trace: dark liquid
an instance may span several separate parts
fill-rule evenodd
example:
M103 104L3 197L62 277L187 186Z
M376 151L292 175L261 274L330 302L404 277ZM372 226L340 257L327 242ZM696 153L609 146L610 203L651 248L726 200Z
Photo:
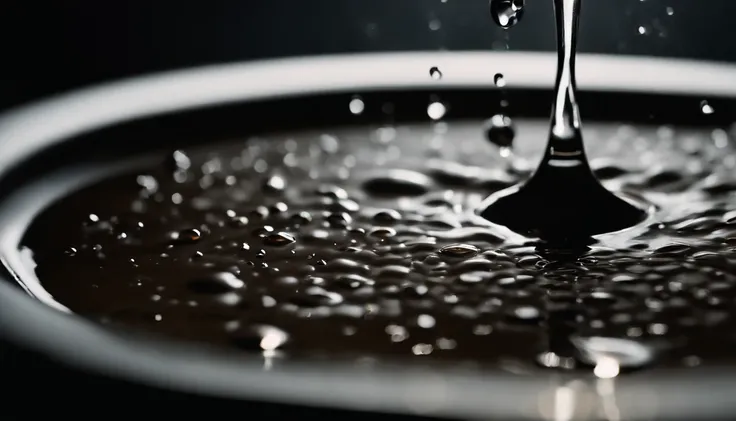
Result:
M74 312L107 324L132 327L172 337L291 357L410 357L522 367L572 368L595 365L599 377L614 377L621 368L637 369L652 364L689 365L733 359L733 308L736 292L736 235L734 151L719 131L713 142L702 133L674 136L644 128L638 136L601 125L587 135L591 156L609 160L594 166L595 177L587 158L575 95L575 42L580 0L555 0L558 30L559 65L549 141L538 170L530 178L481 145L480 123L385 128L375 132L357 129L336 131L333 135L297 133L205 150L175 153L155 167L112 178L70 196L46 210L32 225L24 242L34 254L38 279L55 300ZM507 118L499 115L488 129L497 145L514 149L519 160L531 159L533 146L544 136L545 124L522 122L520 140ZM513 26L522 18L524 2L516 0L490 6L500 25ZM618 190L626 189L660 209L642 224L647 212L609 192L597 179ZM431 68L430 77L442 78L439 68ZM518 191L506 189L528 179Z
M529 175L506 171L506 164L490 145L484 149L478 122L377 130L343 129L324 136L319 133L293 133L179 153L156 166L115 177L73 194L48 208L33 224L23 243L33 251L37 275L46 291L75 313L107 324L127 326L176 338L219 344L249 351L281 350L285 356L384 357L470 361L490 365L516 364L571 367L594 362L602 341L623 366L640 367L657 361L666 366L733 359L734 305L736 298L736 171L736 152L723 133L695 132L589 126L587 141L595 172L610 187L625 188L660 206L649 221L630 230L602 236L599 243L582 250L555 249L544 243L505 234L474 213L486 195L513 185ZM548 129L545 122L519 121L516 151L521 160L539 158L539 140Z
M554 0L557 32L558 63L555 96L553 104L548 145L541 163L532 178L519 188L512 189L489 198L483 207L481 214L486 218L520 233L544 239L558 246L572 246L590 243L594 235L620 230L637 224L646 217L645 205L636 206L616 196L605 189L592 173L586 156L581 129L580 113L576 99L575 60L578 25L581 0ZM504 3L500 0L495 0L491 3Z

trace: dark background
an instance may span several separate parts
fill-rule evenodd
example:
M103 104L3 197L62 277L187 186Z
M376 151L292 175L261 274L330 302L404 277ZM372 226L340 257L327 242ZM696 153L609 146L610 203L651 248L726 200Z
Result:
M522 23L506 33L493 25L488 12L488 0L300 0L179 1L159 0L56 0L44 1L4 0L0 15L0 109L96 82L149 72L212 63L286 56L374 51L435 50L475 50L502 49L507 34L509 49L520 51L545 51L554 49L552 2L548 0L527 0L527 11ZM651 55L729 61L736 61L736 0L585 0L579 51L614 54ZM646 35L639 34L639 26L646 28ZM666 12L669 6L675 12L671 16Z

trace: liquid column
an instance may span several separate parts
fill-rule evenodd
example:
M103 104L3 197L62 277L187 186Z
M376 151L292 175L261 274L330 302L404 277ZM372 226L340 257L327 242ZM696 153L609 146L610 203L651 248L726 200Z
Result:
M576 98L575 67L576 47L581 0L554 0L556 21L558 58L556 84L548 143L541 163L530 179L522 185L513 187L492 195L482 204L480 213L484 218L522 234L560 245L570 244L579 245L593 242L592 236L599 234L616 231L632 226L643 220L646 214L642 207L634 205L632 201L622 199L605 189L596 178L591 170L585 153L580 115Z

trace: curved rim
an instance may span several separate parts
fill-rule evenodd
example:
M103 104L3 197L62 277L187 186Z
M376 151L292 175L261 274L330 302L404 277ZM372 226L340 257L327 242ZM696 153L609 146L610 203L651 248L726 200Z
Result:
M673 419L701 418L706 414L722 414L734 404L729 392L736 389L736 371L732 369L678 370L605 380L584 380L552 374L548 377L525 377L502 372L463 372L434 368L380 367L367 372L352 365L288 363L268 373L259 362L184 346L141 340L111 333L96 325L52 309L5 282L0 282L0 329L10 339L76 367L152 385L219 396L352 409L484 418L491 414L504 419L576 419L581 414L613 405L620 417L633 420L666 417ZM401 53L304 58L218 66L153 75L80 91L12 112L0 119L0 178L16 163L21 162L39 151L72 136L136 118L218 104L330 92L358 92L381 89L493 87L493 73L509 74L509 87L550 88L556 59L553 54L483 53ZM698 62L581 55L579 59L579 84L581 89L736 97L736 66ZM7 268L13 269L8 257L15 253L24 227L0 226L0 257ZM445 77L439 82L426 75L431 66L440 66ZM682 75L695 72L709 76L681 81ZM708 388L685 386L703 382Z

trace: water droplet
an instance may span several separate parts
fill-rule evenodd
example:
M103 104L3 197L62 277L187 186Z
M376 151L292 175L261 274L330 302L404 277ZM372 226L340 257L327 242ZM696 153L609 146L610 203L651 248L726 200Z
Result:
M251 212L252 216L259 219L263 219L267 218L269 214L269 209L264 206L259 206Z
M715 113L715 109L705 100L704 100L700 102L700 107L702 114L707 115L711 115Z
M488 325L477 325L473 327L473 334L478 336L482 336L489 335L493 330L492 326Z
M434 318L434 317L431 316L426 314L422 314L417 317L417 325L422 328L428 329L434 327L436 322Z
M292 235L285 232L274 233L267 235L264 239L264 244L271 246L282 246L290 244L296 241Z
M457 343L455 340L447 338L438 338L436 342L437 343L437 347L442 350L451 350L456 348L457 347Z
M309 224L312 220L312 216L309 212L303 211L301 211L291 216L291 220L293 224L298 226L305 225Z
M439 68L437 67L431 67L429 73L432 79L436 80L440 80L443 76L443 75Z
M352 217L348 214L344 212L333 212L328 215L326 219L330 226L344 228L349 226L352 222Z
M365 109L365 105L363 101L360 97L356 96L354 96L351 100L349 104L349 108L350 112L354 115L359 115L363 113Z
M509 315L514 318L523 321L537 321L541 316L540 310L535 307L529 306L521 306L512 309Z
M506 81L504 75L500 73L498 73L494 75L494 83L496 87L500 88L504 88L506 85Z
M381 224L391 224L396 222L401 219L401 215L398 211L390 209L391 210L385 210L377 212L373 217L374 222Z
M490 13L495 23L502 28L507 29L514 26L523 18L524 12L524 0L490 0Z
M417 344L412 347L412 352L413 354L418 356L431 354L433 350L433 346L431 344L419 343L421 344Z
M221 294L236 290L244 287L244 282L231 273L227 272L220 272L201 278L194 279L187 284L190 289L194 292L202 294Z
M342 200L348 199L348 194L346 190L337 186L331 185L320 185L317 190L317 194L322 195L320 196L328 197L333 199Z
M285 179L279 175L272 175L264 182L263 188L264 192L273 193L281 192L285 189L286 185Z
M571 369L575 367L575 363L574 359L567 357L563 357L553 352L544 352L539 354L536 359L537 363L544 367L549 368L556 368Z
M447 110L445 105L438 101L434 101L429 104L427 108L427 115L433 120L438 120L442 119L445 115Z
M368 235L372 237L385 238L392 237L396 235L396 231L392 228L388 227L374 227L368 231Z
M385 328L385 332L391 337L391 341L396 343L405 341L409 336L407 329L402 326L391 324L393 325L389 325Z
M479 248L475 246L467 244L453 244L441 248L438 252L442 255L457 258L468 258L472 257L476 255L480 252Z
M249 220L247 217L243 216L234 216L228 220L229 225L232 227L238 228L246 226L248 224Z
M511 118L502 114L495 115L485 123L485 131L487 140L493 144L504 150L508 151L512 148L515 136L515 129Z
M320 135L319 142L320 147L326 154L334 154L338 152L340 144L338 139L334 136L326 134Z
M265 225L252 231L252 234L261 238L266 238L269 234L274 232L274 228L269 225Z
M156 193L158 189L158 184L157 180L153 176L147 175L139 175L136 180L139 185L144 189L147 195L150 195Z
M194 243L200 240L202 235L199 229L187 229L177 232L179 233L174 233L173 237L176 242L185 243Z
M288 205L282 202L278 202L273 205L269 207L269 212L272 214L276 214L283 213L287 211L288 211Z

